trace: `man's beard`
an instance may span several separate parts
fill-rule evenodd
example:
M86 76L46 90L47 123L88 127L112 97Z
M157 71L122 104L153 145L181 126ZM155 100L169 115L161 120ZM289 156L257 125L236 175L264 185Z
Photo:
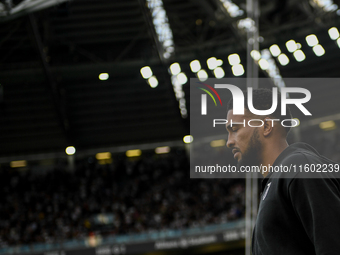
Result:
M259 166L261 163L261 157L260 157L262 149L262 146L257 129L255 129L250 139L248 148L247 149L242 155L241 160L237 163L238 167L245 166Z

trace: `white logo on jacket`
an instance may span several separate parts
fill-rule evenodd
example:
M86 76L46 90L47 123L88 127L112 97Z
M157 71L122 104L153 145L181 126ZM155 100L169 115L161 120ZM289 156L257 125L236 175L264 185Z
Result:
M270 188L271 184L271 182L267 184L267 188L263 196L262 200L264 200L266 197Z

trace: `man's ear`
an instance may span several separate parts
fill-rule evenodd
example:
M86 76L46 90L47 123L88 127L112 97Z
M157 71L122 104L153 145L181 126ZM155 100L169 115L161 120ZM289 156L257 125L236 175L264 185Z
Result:
M269 136L272 132L273 130L274 122L270 117L266 117L264 120L263 130L263 134L265 137Z

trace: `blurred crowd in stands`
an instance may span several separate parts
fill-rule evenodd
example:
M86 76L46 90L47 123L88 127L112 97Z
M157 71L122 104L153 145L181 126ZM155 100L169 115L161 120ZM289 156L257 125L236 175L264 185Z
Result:
M173 149L169 154L159 155L152 153L131 160L122 155L113 155L112 164L100 165L95 158L88 158L76 161L73 172L68 169L66 160L59 160L52 169L43 174L37 174L29 168L24 171L1 166L0 177L1 200L0 205L0 247L28 244L39 242L54 243L69 239L87 237L92 234L111 235L138 233L168 229L181 229L231 221L242 218L244 214L244 180L210 179L190 179L189 172L189 159L184 149ZM111 223L105 226L97 224L93 220L94 215L113 215Z
M141 157L133 158L128 158L123 154L113 154L112 163L106 164L101 164L94 158L77 159L71 172L65 159L56 160L52 168L41 173L35 173L33 166L25 169L13 169L5 165L1 165L0 172L0 187L1 191L0 204L0 247L10 246L40 242L54 243L76 238L85 238L92 234L109 235L117 235L149 232L167 229L182 229L210 224L223 223L243 218L245 210L244 191L244 180L232 179L190 179L189 172L189 159L186 152L183 148L173 148L169 154L160 155L144 152ZM301 139L315 147L321 154L336 161L340 162L340 133L335 131L314 134L306 131L301 134ZM107 224L98 224L99 215L109 215L111 220L100 219Z

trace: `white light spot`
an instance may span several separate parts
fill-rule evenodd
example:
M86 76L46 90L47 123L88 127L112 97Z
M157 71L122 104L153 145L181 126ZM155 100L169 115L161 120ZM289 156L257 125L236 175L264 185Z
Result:
M158 81L156 77L155 76L151 76L148 80L148 82L151 88L156 88L158 85Z
M270 46L269 51L270 49L271 54L275 57L279 56L281 52L281 51L278 45L274 44L275 45Z
M191 143L193 141L193 137L191 135L187 135L183 137L184 144L185 143Z
M214 57L212 57L207 60L207 65L210 70L214 70L217 66L217 59Z
M279 55L278 58L279 63L283 66L285 66L289 63L289 59L286 55L286 54L283 53Z
M208 75L206 71L203 69L201 69L201 70L197 72L197 76L200 81L204 81L208 79Z
M102 73L99 75L99 79L102 80L107 80L109 78L109 74L107 73Z
M293 54L295 58L298 62L300 62L304 60L305 60L306 57L303 51L301 50L296 50Z
M170 66L170 70L172 75L176 75L180 73L181 72L181 68L179 64L179 63L176 62L176 63L171 64Z
M141 67L140 71L143 78L146 79L150 78L153 74L153 73L150 67L148 66L146 66L142 68Z
M239 64L232 66L232 71L235 77L236 76L240 76L244 74L244 72L245 72L242 64Z
M313 50L317 57L318 55L319 57L325 54L325 51L323 47L319 44L317 46L316 44L313 48Z
M335 39L339 38L340 35L338 29L335 27L333 27L329 29L328 32L329 35L332 40L337 40Z
M214 72L215 77L219 79L224 77L225 76L225 72L224 71L221 67L216 67L218 68L215 68L213 72Z
M74 155L76 151L76 150L74 146L68 146L65 150L66 154L69 155Z
M183 85L188 81L187 77L185 73L182 72L178 74L177 77L178 82L182 85Z
M294 40L290 40L286 42L286 46L289 52L291 52L291 53L297 50L298 46L297 48L297 44Z
M315 36L317 35L312 34L307 36L306 35L306 39L305 37L307 44L311 47L312 47L318 44L319 42L317 37Z
M192 72L196 73L201 69L201 65L199 61L198 60L194 60L190 62L190 67Z
M263 59L260 59L258 63L259 63L260 68L263 70L267 70L269 68L269 64L267 60L262 58Z

